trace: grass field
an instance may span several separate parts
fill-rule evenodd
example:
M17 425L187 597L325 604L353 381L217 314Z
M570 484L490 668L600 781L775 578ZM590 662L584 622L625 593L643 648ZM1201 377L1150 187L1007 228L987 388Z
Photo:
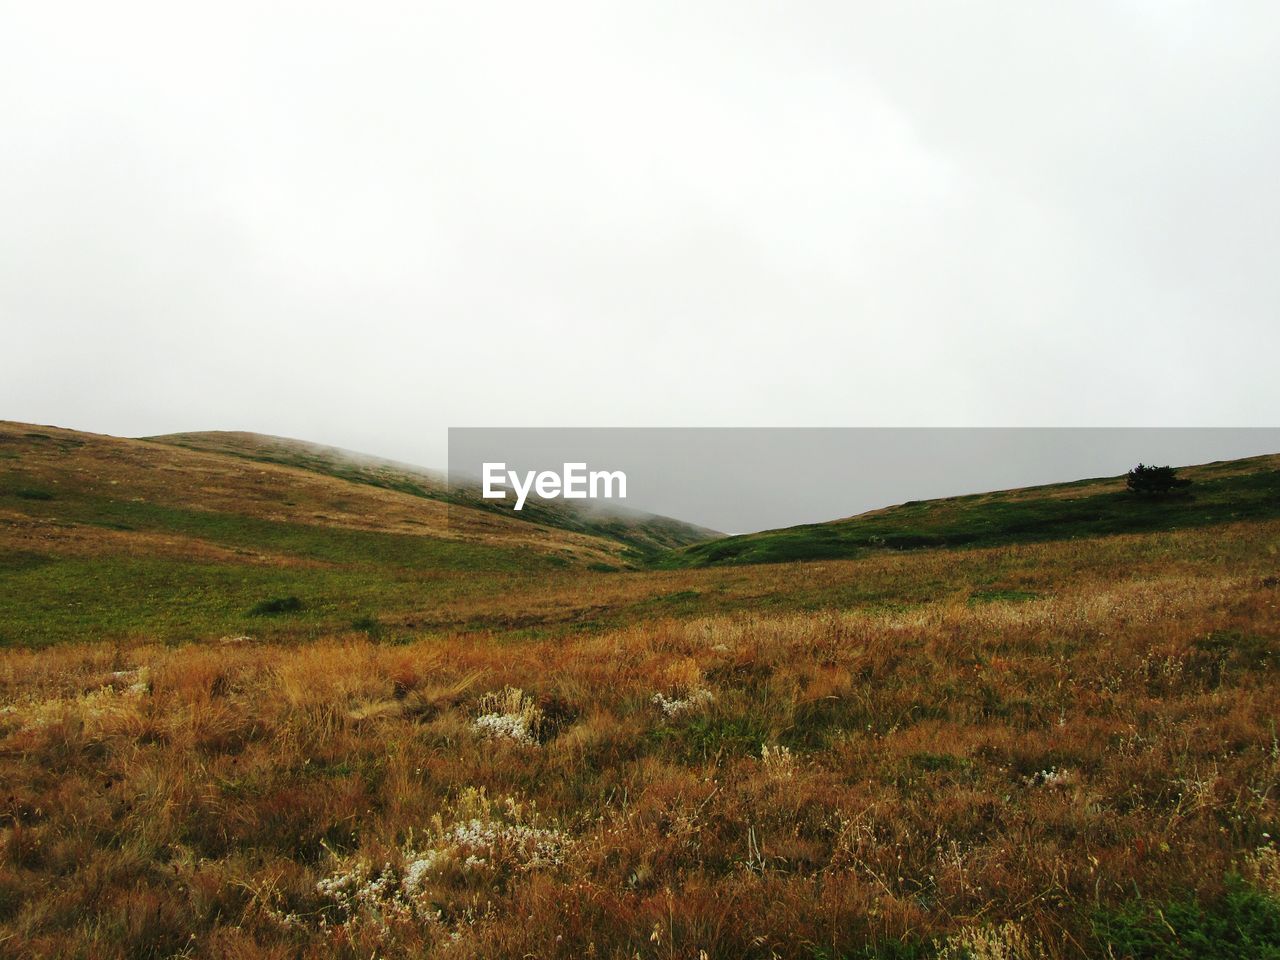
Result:
M1193 499L1132 505L1107 480L911 506L838 524L839 550L797 562L765 563L781 538L812 544L811 528L759 536L743 552L716 554L716 542L637 568L625 543L482 513L449 515L429 499L288 464L6 424L0 454L0 957L95 957L824 958L1270 958L1280 956L1280 729L1280 523L1272 459L1197 468Z

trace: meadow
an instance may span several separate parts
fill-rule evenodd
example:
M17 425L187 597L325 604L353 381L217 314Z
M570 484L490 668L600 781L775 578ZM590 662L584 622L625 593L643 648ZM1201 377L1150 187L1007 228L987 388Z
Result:
M1280 741L1275 708L1280 692L1280 520L1260 516L1031 542L860 551L853 559L626 570L625 557L574 532L506 527L487 519L414 537L401 520L432 524L431 504L404 493L280 472L266 494L190 502L158 480L135 500L103 494L111 479L147 484L136 465L107 469L126 453L154 472L153 450L105 444L93 466L80 446L42 460L24 445L5 483L0 711L0 956L107 958L823 958L1267 958L1280 956ZM212 458L203 464L239 491L236 469ZM291 514L282 496L330 519Z

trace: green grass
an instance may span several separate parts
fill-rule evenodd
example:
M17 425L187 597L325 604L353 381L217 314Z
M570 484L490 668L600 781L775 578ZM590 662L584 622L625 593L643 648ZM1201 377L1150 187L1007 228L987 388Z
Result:
M887 510L830 523L814 524L724 538L669 552L656 561L659 566L673 567L785 562L856 557L876 550L994 546L1130 533L1150 533L1238 521L1280 518L1280 471L1259 468L1256 472L1224 476L1207 475L1197 480L1186 493L1162 498L1141 498L1120 489L1072 497L1056 495L1092 481L1058 485L1030 490L911 502Z
M48 501L54 499L53 493L47 490L36 488L19 488L12 491L13 495L21 499L37 501Z
M1161 904L1140 898L1116 910L1100 910L1094 921L1095 936L1104 950L1100 955L1114 957L1118 960L1280 960L1280 903L1232 878L1223 896L1204 904L1191 898Z
M655 752L674 757L687 764L703 763L712 758L758 754L762 744L768 739L768 732L760 717L742 714L732 715L714 712L709 714L696 713L662 723L649 733L648 739Z
M265 638L288 636L312 638L352 629L368 632L369 610L396 610L409 620L406 629L428 628L436 622L438 606L500 590L504 582L523 583L525 575L512 573L510 582L498 574L480 582L473 577L359 563L304 569L266 565L197 562L142 556L119 556L106 560L88 557L20 557L12 564L0 553L0 574L5 578L0 603L0 646L38 646L73 640L136 639L179 642L235 633ZM276 609L279 599L297 598L298 609Z
M979 604L1001 602L1024 602L1039 599L1039 595L1032 592L1014 589L983 589L972 592L968 600L972 604Z
M235 556L215 560L183 559L139 553L112 552L109 556L66 556L29 549L0 551L0 645L39 645L73 639L147 638L181 640L238 632L268 637L286 631L313 633L345 628L371 610L427 611L438 604L492 590L507 580L559 569L558 559L529 552L415 536L265 520L235 514L168 507L147 503L68 495L50 503L20 500L27 514L90 527L180 535L232 550ZM269 611L262 605L289 596L298 599L299 609Z
M233 513L166 506L149 502L69 495L47 505L26 503L24 513L61 523L73 523L113 530L155 532L194 538L253 554L282 554L301 559L330 563L364 562L383 567L484 571L519 570L539 561L532 554L420 536L262 519Z
M1093 921L1094 943L1088 955L1123 960L1280 960L1280 902L1235 878L1230 878L1225 894L1202 903L1193 897L1163 903L1140 898L1116 908L1096 910ZM834 954L815 947L814 960L924 960L938 957L943 951L943 940L911 938L903 941L880 941L855 952Z

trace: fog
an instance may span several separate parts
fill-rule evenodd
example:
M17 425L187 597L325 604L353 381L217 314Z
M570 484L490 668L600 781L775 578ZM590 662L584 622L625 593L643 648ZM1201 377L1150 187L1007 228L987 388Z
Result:
M0 417L127 435L206 429L255 429L443 468L448 426L1272 426L1278 409L1280 154L1280 9L1271 3L1131 2L1113 3L224 4L0 2Z

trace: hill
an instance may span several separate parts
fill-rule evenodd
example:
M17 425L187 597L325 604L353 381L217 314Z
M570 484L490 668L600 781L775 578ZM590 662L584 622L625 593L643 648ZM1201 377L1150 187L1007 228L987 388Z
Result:
M158 435L139 439L188 449L228 455L259 462L289 466L345 480L433 499L442 499L447 491L447 480L443 473L392 460L307 441L242 431L201 431Z
M438 608L490 589L495 581L594 565L614 567L625 562L621 543L431 499L403 490L264 459L250 464L239 455L0 421L0 570L6 578L6 602L0 605L0 643L40 643L72 636L161 634L190 636L215 630L272 633L285 625L250 611L276 599L300 604L290 626L326 629L367 621L383 609ZM369 477L383 477L384 465L368 464Z
M532 498L518 514L469 490L450 490L444 473L339 448L292 439L245 432L209 431L154 436L143 439L174 446L240 457L254 461L289 466L353 482L499 514L509 518L617 541L628 548L624 558L633 561L649 559L663 551L719 537L721 533L667 517L623 509L606 511L563 501Z
M1128 493L1123 477L1101 478L900 504L845 519L722 538L685 547L666 555L661 562L668 566L697 566L764 563L858 557L872 551L946 547L987 546L1180 529L1223 523L1280 517L1280 454L1181 468L1179 475L1193 482L1186 493L1153 500Z

